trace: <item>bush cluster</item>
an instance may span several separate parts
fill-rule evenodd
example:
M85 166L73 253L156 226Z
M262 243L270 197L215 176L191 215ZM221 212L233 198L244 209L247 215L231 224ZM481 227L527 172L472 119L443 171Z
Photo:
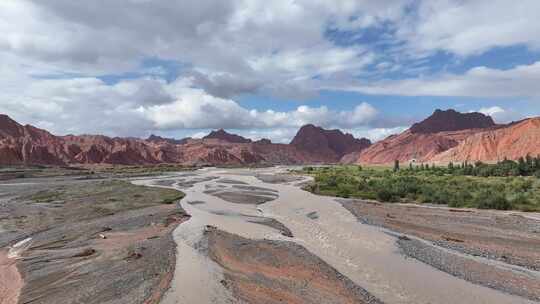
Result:
M335 167L304 168L303 172L314 176L314 183L306 189L317 194L336 196L346 198L350 197L376 200L386 202L408 202L438 204L442 204L454 207L468 207L505 210L516 209L527 211L535 211L540 210L540 180L534 177L505 175L477 175L459 174L461 165L451 170L451 166L445 167L414 168L387 170L368 169L357 166L333 166ZM484 164L473 165L473 172L484 172ZM488 165L491 170L501 168L494 165ZM509 166L508 162L501 165Z
M472 164L465 162L459 164L455 164L451 162L445 167L431 165L431 166L422 164L416 166L411 164L407 170L416 171L428 171L439 174L465 175L468 176L480 176L484 177L497 176L501 177L506 176L534 176L540 178L540 156L534 157L528 155L525 157L521 157L516 161L505 159L494 164L489 164L478 162Z

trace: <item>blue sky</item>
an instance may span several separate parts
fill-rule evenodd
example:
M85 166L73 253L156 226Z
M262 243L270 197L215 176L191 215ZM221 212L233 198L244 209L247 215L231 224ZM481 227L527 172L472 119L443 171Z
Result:
M349 0L329 1L277 0L272 2L251 0L149 1L93 1L89 2L20 0L0 2L0 30L5 34L0 39L0 111L23 123L29 123L62 134L100 133L112 136L147 136L152 133L174 137L199 136L220 127L254 138L268 137L274 141L288 142L302 124L312 123L329 128L337 128L376 140L405 129L412 123L428 116L436 109L453 108L462 112L479 111L491 115L499 124L540 114L540 38L539 1L526 0L515 3L501 0L455 1L449 0L361 1Z

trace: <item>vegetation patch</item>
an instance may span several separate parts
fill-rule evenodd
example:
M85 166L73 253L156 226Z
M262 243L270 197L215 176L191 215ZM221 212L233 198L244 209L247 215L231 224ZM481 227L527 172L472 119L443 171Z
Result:
M117 176L147 176L158 175L169 172L190 171L195 169L195 167L176 164L158 164L154 165L127 166L114 165L108 166L98 166L91 169L97 174L113 174Z
M306 190L317 194L350 198L370 199L385 202L400 202L442 204L452 207L466 207L488 209L534 211L540 211L540 179L536 177L536 171L530 166L525 176L515 176L506 174L513 171L515 165L520 171L520 162L505 161L498 164L491 165L479 163L474 165L464 164L457 166L451 164L447 167L423 166L411 166L402 170L396 162L394 170L375 168L363 168L359 166L305 167L299 172L314 176L314 183L306 186Z
M55 190L45 190L37 192L30 197L31 200L37 203L47 203L52 202L59 199L62 195L63 194L61 191Z

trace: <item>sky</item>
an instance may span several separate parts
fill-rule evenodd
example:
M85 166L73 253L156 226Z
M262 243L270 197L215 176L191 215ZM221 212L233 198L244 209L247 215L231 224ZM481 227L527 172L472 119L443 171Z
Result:
M178 138L204 136L209 130L220 128L255 139L268 138L275 142L289 142L301 125L311 123L327 128L339 128L358 137L366 137L375 141L408 128L411 124L428 116L436 109L452 108L462 112L478 111L492 116L497 123L505 123L540 114L540 0L474 0L383 0L373 1L351 0L182 0L105 0L83 1L61 0L2 0L0 5L0 112L22 123L44 128L55 134L103 134L111 136L147 137L151 134Z

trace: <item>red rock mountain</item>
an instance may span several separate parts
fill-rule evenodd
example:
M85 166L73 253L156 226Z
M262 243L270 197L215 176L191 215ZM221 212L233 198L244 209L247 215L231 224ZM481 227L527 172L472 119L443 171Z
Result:
M540 154L540 118L530 118L498 128L490 129L476 133L462 141L456 146L433 157L432 161L440 162L459 161L472 161L476 160L489 161L498 161L506 158L514 160L527 155L536 156Z
M129 165L169 163L208 165L276 164L298 164L332 162L337 162L337 157L328 157L325 151L301 149L293 145L281 144L273 144L270 140L264 139L254 142L249 139L220 130L212 132L203 139L186 139L178 140L156 136L151 136L147 139L111 137L99 135L79 135L55 136L48 132L29 125L23 126L5 115L0 115L0 165L26 165L31 164L54 165L89 164L116 164Z
M452 131L432 133L413 133L409 130L397 135L390 136L385 139L374 144L359 155L357 162L367 164L388 164L392 163L396 160L403 162L415 161L422 162L429 162L431 158L438 154L458 145L460 141L475 133L479 129L469 129L471 130Z
M0 115L0 165L38 164L49 165L93 164L115 164L132 165L166 163L221 165L333 163L337 162L383 164L391 163L397 159L403 162L414 160L424 162L473 161L495 161L506 158L513 159L523 156L540 154L540 118L527 119L506 125L495 125L489 117L476 113L463 114L453 111L442 111L438 110L430 117L414 126L414 131L410 129L398 135L393 135L371 146L368 139L357 139L338 130L327 130L311 125L302 126L290 144L275 144L265 139L253 142L249 139L220 130L211 133L203 139L185 139L179 140L152 136L146 139L111 137L96 135L78 135L56 136L44 130L28 125L22 125L5 115Z
M412 161L441 163L465 161L479 161L492 162L504 159L515 159L528 155L540 155L540 118L532 118L504 125L496 125L490 117L479 113L460 113L453 110L442 111L437 109L434 114L423 121L414 125L408 130L398 135L392 135L361 152L357 159L357 163L378 164L388 164L397 159L402 162Z
M361 151L371 145L371 141L365 138L357 139L350 134L345 134L338 130L326 130L310 124L301 127L291 142L290 145L294 146L301 150L308 151L317 151L317 153L325 157L328 162L334 162L338 161L343 157L348 154Z
M460 142L477 133L498 127L490 117L480 113L462 113L452 110L436 110L431 116L420 122L415 124L409 129L398 135L393 135L383 140L376 143L361 153L358 157L357 162L371 164L388 164L398 160L402 162L416 161L423 162L430 162L437 155L459 145Z
M261 138L263 139L260 139L254 142L254 143L258 144L269 145L267 144L272 144L271 140L265 138Z
M172 144L185 144L190 138L177 139L171 138L166 138L152 134L146 139L147 142L158 143L166 142Z
M443 111L437 108L433 114L421 122L413 124L410 129L411 133L421 133L428 134L446 131L456 131L470 129L486 128L495 126L495 124L491 117L478 112L466 113L461 113L451 109Z
M63 145L62 140L46 131L34 127L29 125L23 126L10 118L6 115L0 115L0 162L7 165L26 163L63 164L63 159L68 158L72 151L68 146Z
M249 143L253 142L251 140L235 134L232 134L228 133L222 129L220 129L216 131L212 131L206 136L202 138L205 139L217 139L225 141L232 143Z

